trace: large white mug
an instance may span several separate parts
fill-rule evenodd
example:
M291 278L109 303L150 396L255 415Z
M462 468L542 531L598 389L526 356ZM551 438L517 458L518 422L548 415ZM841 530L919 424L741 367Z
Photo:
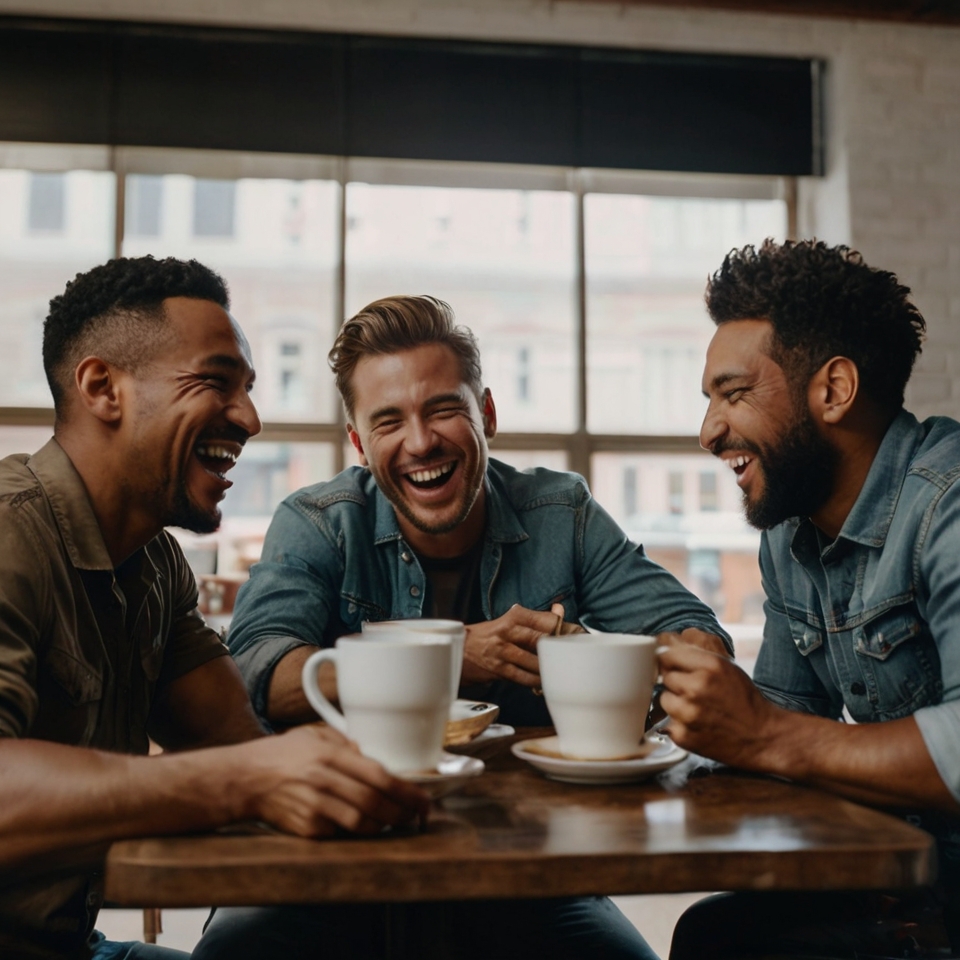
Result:
M337 640L335 649L319 650L308 658L302 670L303 689L310 704L326 722L356 742L364 754L377 760L393 773L435 770L440 760L450 704L451 646L446 638L436 637L433 641L414 644L401 639L367 637L352 635ZM318 681L319 666L326 661L336 664L338 697L343 710L342 715L321 692Z
M542 689L559 738L560 750L564 755L580 759L614 759L635 756L639 751L657 672L656 638L627 634L588 634L566 637L543 637L537 644Z
M465 635L465 626L461 621L423 618L380 621L364 621L361 626L363 634L377 637L392 636L402 636L409 640L415 641L428 642L438 637L450 639L451 644L451 703L458 698L462 670Z

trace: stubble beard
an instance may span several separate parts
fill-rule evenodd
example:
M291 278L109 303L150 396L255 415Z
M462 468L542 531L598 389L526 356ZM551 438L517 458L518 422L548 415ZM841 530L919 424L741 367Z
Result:
M188 493L185 470L180 469L175 484L169 474L162 478L156 489L157 502L165 504L159 511L164 527L171 526L185 529L198 534L207 534L215 532L221 524L222 514L218 506L210 510L205 510L191 500ZM168 497L167 492L172 488L172 496Z

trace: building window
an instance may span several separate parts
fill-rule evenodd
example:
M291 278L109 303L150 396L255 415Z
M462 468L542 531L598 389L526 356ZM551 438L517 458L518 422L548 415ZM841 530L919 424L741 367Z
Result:
M526 347L520 347L517 352L517 366L516 393L517 399L523 402L529 402L531 399L530 382L530 350Z
M623 468L622 476L623 482L623 508L624 516L629 517L637 514L637 468L634 466L627 466Z
M712 471L704 471L699 473L699 488L700 510L704 512L718 511L717 474Z
M161 215L163 195L163 178L159 176L131 175L126 180L125 233L130 236L145 237L158 237L161 233Z
M32 173L30 179L28 210L28 227L31 232L63 232L65 225L65 175L58 173Z
M194 206L193 229L194 237L234 237L235 201L236 181L196 179L194 186Z
M682 514L684 511L684 474L679 471L670 471L668 477L668 512L672 514Z

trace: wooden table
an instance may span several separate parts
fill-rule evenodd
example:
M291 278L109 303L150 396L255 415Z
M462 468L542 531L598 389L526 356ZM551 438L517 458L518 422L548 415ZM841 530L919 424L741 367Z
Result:
M425 832L397 833L376 838L311 841L251 828L253 832L128 840L112 844L106 863L106 899L118 905L175 907L296 902L393 901L727 890L902 888L926 884L935 877L932 837L896 818L825 793L774 780L721 771L698 777L677 767L658 780L619 786L579 786L552 782L506 752L489 761L486 772L459 792L438 802Z

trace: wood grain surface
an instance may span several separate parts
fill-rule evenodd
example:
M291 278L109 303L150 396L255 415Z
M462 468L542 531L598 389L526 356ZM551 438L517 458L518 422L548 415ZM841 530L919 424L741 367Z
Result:
M378 838L311 841L280 834L255 825L225 833L121 841L111 846L106 863L106 898L117 905L174 907L339 901L402 901L599 894L628 894L737 889L827 889L905 887L930 883L936 870L931 837L898 819L825 793L774 780L721 771L698 775L693 761L655 780L632 785L576 786L551 781L506 752L488 763L488 770L456 794L437 802L425 832L395 832ZM545 733L523 730L518 739Z

